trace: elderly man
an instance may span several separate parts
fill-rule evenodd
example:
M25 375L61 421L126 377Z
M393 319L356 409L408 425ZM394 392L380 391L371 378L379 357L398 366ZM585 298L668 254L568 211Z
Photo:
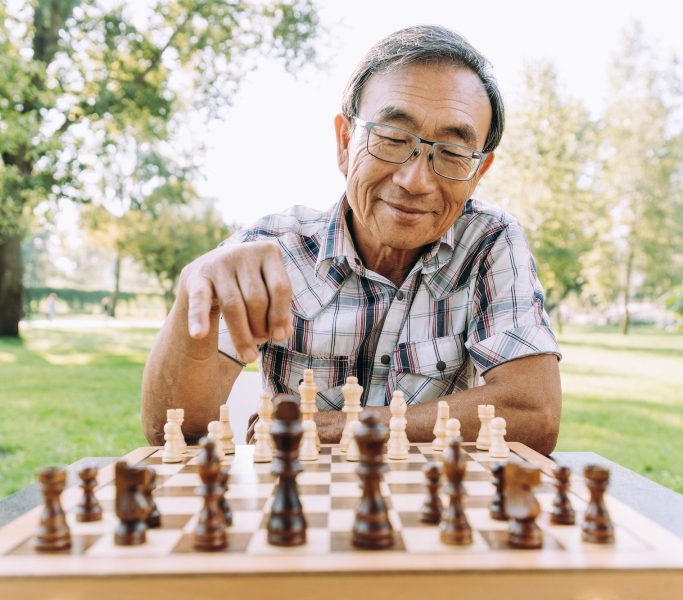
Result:
M492 404L507 421L508 439L519 440L545 454L553 450L557 439L561 404L558 348L543 307L543 292L520 224L500 209L471 198L477 184L492 165L504 124L502 100L485 58L460 36L442 27L416 26L394 33L372 48L352 75L344 94L342 112L335 119L338 165L346 180L345 195L325 213L301 207L266 217L183 269L176 302L152 349L143 379L143 421L147 438L160 443L166 407L185 407L185 432L196 439L216 417L244 364L259 357L265 387L272 393L296 396L305 368L313 369L318 388L316 421L322 441L338 441L344 424L342 387L347 376L355 375L363 387L362 405L375 407L387 424L390 417L388 405L394 390L402 390L407 400L407 434L411 441L431 441L438 399L448 401L451 415L460 419L465 440L475 439L478 429L477 404ZM484 385L472 385L481 375Z

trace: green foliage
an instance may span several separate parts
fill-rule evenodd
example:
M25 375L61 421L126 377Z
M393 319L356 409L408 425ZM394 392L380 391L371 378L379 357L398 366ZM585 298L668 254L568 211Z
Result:
M192 206L159 204L154 211L138 213L130 222L126 232L125 243L126 251L143 265L146 270L156 276L166 296L168 309L171 306L176 285L182 268L200 255L214 248L230 234L230 228L225 225L220 214L209 204Z
M496 200L507 204L524 225L540 276L545 288L548 310L555 308L573 291L579 291L585 282L581 262L595 237L596 207L590 193L590 164L594 160L595 132L586 110L579 102L561 97L555 71L550 64L529 65L525 73L523 94L508 118L509 126L500 148L486 188Z
M25 292L26 315L34 315L39 313L39 308L50 293L55 293L60 301L65 303L73 313L102 313L102 299L109 296L111 292L106 290L88 290L69 288L39 287L26 287ZM159 296L155 294L124 292L119 292L120 300L124 302L135 303L153 304Z

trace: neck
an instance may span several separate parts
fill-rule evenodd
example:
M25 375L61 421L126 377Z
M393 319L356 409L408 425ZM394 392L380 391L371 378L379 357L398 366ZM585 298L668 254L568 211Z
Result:
M365 267L385 277L395 285L400 288L403 282L423 252L423 248L409 249L400 249L388 247L381 244L375 239L365 239L356 233L359 229L354 227L353 216L346 221L357 252Z

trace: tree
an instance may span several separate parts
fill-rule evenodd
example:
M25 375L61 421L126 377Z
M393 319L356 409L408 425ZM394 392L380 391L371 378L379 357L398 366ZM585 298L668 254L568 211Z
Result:
M496 162L484 189L499 201L508 205L524 226L546 294L546 307L556 314L560 331L562 326L560 306L570 293L580 291L585 279L581 262L593 242L596 204L590 193L591 167L594 163L594 128L585 108L579 102L561 97L555 69L547 63L527 66L521 97L508 118L508 129L497 154Z
M61 198L88 201L92 198L85 182L99 176L104 148L117 146L122 137L159 141L168 140L184 114L196 110L209 119L229 104L244 73L255 66L257 57L266 54L280 57L291 70L311 59L318 21L310 0L292 0L268 3L228 2L224 0L152 0L148 3L87 0L35 0L29 3L17 3L12 13L4 4L0 6L0 173L0 336L18 336L23 290L20 244L32 210L39 202Z
M216 247L218 243L228 237L231 231L224 223L222 218L210 203L196 203L189 205L161 203L155 211L139 212L133 219L129 219L125 243L125 248L130 255L142 264L147 271L156 276L164 294L167 310L170 310L174 300L175 289L182 268L200 255Z
M616 55L610 70L611 95L603 120L601 134L601 150L602 166L597 188L611 207L612 231L609 256L603 256L603 262L610 261L619 265L617 287L624 309L621 330L626 335L630 325L629 304L633 296L636 276L641 280L641 290L652 296L660 295L683 278L681 255L683 250L683 133L680 120L682 84L675 60L663 61L646 41L641 24L636 23L623 36L622 47Z

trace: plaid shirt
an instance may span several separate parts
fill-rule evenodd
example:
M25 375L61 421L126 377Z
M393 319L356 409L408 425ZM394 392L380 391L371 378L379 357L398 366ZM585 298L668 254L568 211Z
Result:
M278 241L293 290L292 306L294 335L285 342L268 341L260 347L260 365L264 386L271 394L284 393L297 396L304 369L312 369L319 389L317 404L320 410L340 409L344 402L341 390L348 375L356 376L363 387L362 405L373 406L388 405L394 390L403 390L408 404L424 403L472 386L475 370L479 375L498 365L523 356L550 353L561 357L544 308L544 297L532 256L520 224L501 210L475 199L468 200L463 213L449 230L420 257L399 289L385 277L365 268L357 254L346 223L348 204L344 197L325 213L298 206L284 213L267 216L252 226L233 235L225 244L245 243L270 238ZM219 351L234 358L236 354L224 322L219 329Z

